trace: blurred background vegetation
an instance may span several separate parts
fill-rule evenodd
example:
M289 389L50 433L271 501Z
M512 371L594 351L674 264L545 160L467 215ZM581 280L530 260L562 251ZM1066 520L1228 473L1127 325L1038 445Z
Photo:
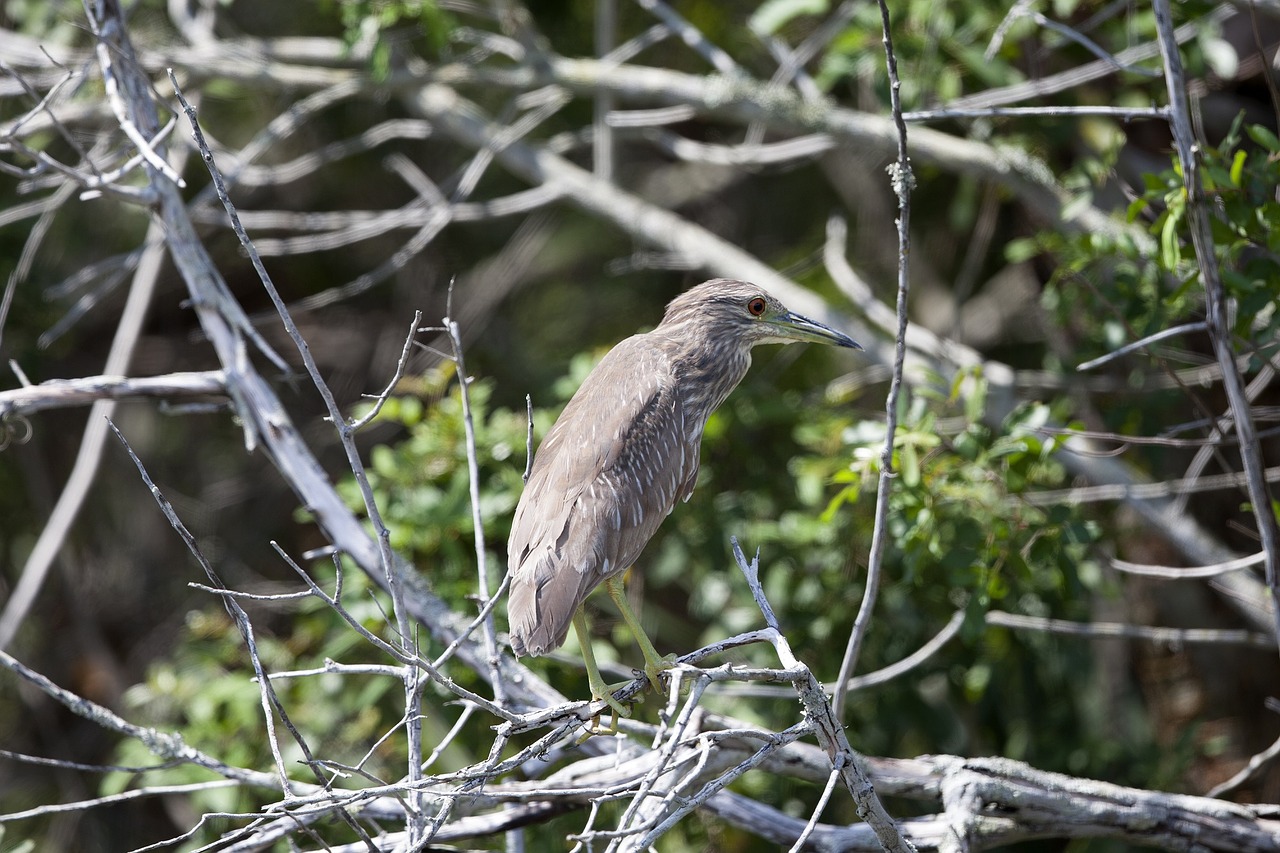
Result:
M1182 336L1083 375L1075 367L1130 341L1203 316L1203 299L1164 123L1099 117L984 118L935 121L937 129L1035 159L1077 204L1101 207L1129 229L1093 234L1029 210L1010 190L939 165L916 165L911 262L913 321L1017 370L1023 403L999 425L986 424L983 370L907 388L901 407L885 581L858 672L870 672L911 654L962 611L960 635L908 676L853 694L847 724L854 748L874 755L1004 755L1047 769L1141 787L1201 793L1232 775L1280 732L1265 704L1280 674L1274 649L1079 638L987 625L987 612L1182 627L1242 627L1241 617L1203 582L1159 582L1116 574L1110 558L1178 565L1183 558L1121 505L1036 497L1072 486L1047 423L1129 435L1208 436L1202 419L1226 406L1216 384L1168 380L1214 361L1204 335ZM391 376L413 310L461 322L475 412L489 572L496 585L526 456L526 394L540 437L594 362L618 339L656 324L668 298L707 276L636 244L633 235L566 204L452 225L395 271L339 300L329 297L390 258L413 232L400 229L320 252L271 244L298 237L286 227L257 229L270 269L343 406L356 412ZM865 582L888 374L867 360L818 348L758 349L752 373L708 426L698 490L668 519L628 583L661 652L686 652L762 622L730 557L730 536L760 553L764 585L798 656L826 680L834 678ZM117 445L109 444L90 499L10 651L48 677L143 724L170 729L247 767L268 762L258 698L238 632L217 600L186 585L203 579ZM829 215L849 219L849 259L882 301L892 305L897 261L887 159L845 146L786 164L729 166L679 161L642 134L621 134L617 146L616 183L717 233L857 317L821 262ZM1253 377L1276 355L1280 205L1273 56L1280 22L1271 9L1184 2L1175 11L1196 30L1183 46L1201 126L1218 251L1236 307L1236 345ZM258 592L296 591L297 579L268 543L297 555L326 543L267 463L244 452L241 430L226 411L168 412L145 402L122 404L114 418L231 587ZM997 2L893 3L905 108L932 109L1096 61L1091 43L1112 54L1153 41L1154 23L1146 5L1060 0L1030 6L1089 38L1087 45ZM476 572L461 403L452 364L423 349L362 443L394 548L411 557L439 595L471 614ZM35 381L99 373L124 299L128 275L76 273L135 248L148 223L142 211L99 198L60 206L4 322L0 351ZM334 1L196 3L220 40L319 37L343 42L342 64L383 82L408 68L486 59L487 4ZM404 157L447 189L473 153L439 133L391 138L292 179L244 180L234 192L243 212L393 210L417 198L390 158ZM398 687L385 677L292 678L280 689L319 754L352 765L372 749L371 774L396 778L403 744L378 740L403 712ZM7 597L69 471L86 416L73 409L39 414L30 440L0 453L0 598ZM207 792L7 825L0 849L122 850L187 829L202 812L254 809L246 794ZM773 75L767 36L800 43L833 12L828 2L701 2L673 6L756 80ZM3 680L0 684L0 748L87 763L150 765L148 755ZM379 659L325 607L306 601L248 604L269 670ZM878 7L861 4L807 69L824 97L881 116L889 110ZM206 131L222 150L240 148L305 93L290 84L183 67ZM129 373L143 375L216 367L173 269L164 275ZM389 87L312 115L263 159L273 167L409 114ZM124 789L131 772L94 777L7 761L0 772L0 813ZM239 299L280 352L292 352L218 208L204 205L205 240ZM0 13L6 33L61 47L90 47L79 3L8 1ZM1125 71L1052 93L1047 104L1147 107L1167 101L1162 77ZM561 56L593 56L594 2L528 3L535 28ZM1197 494L1186 507L1203 526L1242 554L1258 550L1243 489ZM578 97L536 129L531 139L590 166L591 99ZM157 0L132 5L130 31L139 48L179 57L190 36ZM707 700L716 710L775 727L795 718L794 694L726 689ZM345 463L314 395L281 379L290 412L336 480ZM710 821L688 820L662 849L762 849L756 840ZM1151 445L1127 449L1126 460L1155 481L1182 477L1198 447ZM741 788L797 816L807 816L818 791L748 775ZM531 665L571 698L588 693L573 643ZM607 604L593 614L600 652L624 668L637 663L630 636ZM707 144L740 144L741 124L699 115L664 129ZM704 75L707 64L675 38L644 51L642 64ZM10 214L0 228L0 273L13 272L37 219ZM385 616L358 571L346 571L348 607L373 629ZM489 746L479 718L438 763L465 767ZM483 172L477 197L505 196L527 185L496 166ZM1280 800L1280 773L1271 767L1236 794L1244 800ZM12 210L50 185L4 177L2 208ZM638 4L617 4L619 42L654 23ZM493 116L511 109L512 92L478 85L465 92ZM558 846L581 822L571 815L536 830L533 843ZM428 709L429 734L444 735L449 695ZM1268 386L1256 397L1260 420L1275 419L1276 391ZM192 199L208 179L196 161L185 173ZM32 105L11 96L0 119L8 122ZM736 659L769 664L767 650L739 649ZM209 778L181 767L166 782ZM848 802L825 819L855 820ZM654 698L635 713L656 716Z

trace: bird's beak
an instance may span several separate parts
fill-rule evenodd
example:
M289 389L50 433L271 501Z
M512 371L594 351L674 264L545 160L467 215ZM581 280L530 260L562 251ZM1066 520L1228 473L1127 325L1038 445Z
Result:
M862 346L846 335L822 324L795 313L789 312L768 321L779 338L792 341L814 342L861 350Z

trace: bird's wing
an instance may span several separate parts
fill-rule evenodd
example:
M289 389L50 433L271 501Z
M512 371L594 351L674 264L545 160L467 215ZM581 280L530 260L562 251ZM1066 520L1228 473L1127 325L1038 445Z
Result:
M509 615L513 648L519 653L539 654L562 644L576 609L597 584L631 566L679 497L685 497L697 475L697 435L691 442L672 366L666 354L642 334L618 344L598 365L567 406L540 447L514 517L508 555L511 583Z
M698 429L694 438L686 447L687 457L685 468L685 479L680 483L678 495L681 501L687 502L691 497L696 485L700 464L701 429Z

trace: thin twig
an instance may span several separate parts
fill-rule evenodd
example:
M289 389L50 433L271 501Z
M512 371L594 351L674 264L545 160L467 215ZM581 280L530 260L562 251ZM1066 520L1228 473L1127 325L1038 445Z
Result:
M1183 324L1163 330L1117 348L1108 353L1094 359L1079 364L1076 369L1082 372L1090 370L1136 350L1145 348L1160 341L1180 335L1203 331L1207 330L1207 324L1202 321Z
M910 111L903 114L904 121L923 123L948 120L973 118L1026 117L1084 117L1097 116L1115 118L1125 122L1144 119L1166 119L1169 111L1163 107L1133 108L1108 106L1051 106L1030 107L942 108L928 110Z
M1210 797L1221 797L1237 789L1245 784L1261 770L1276 760L1280 755L1280 739L1277 739L1266 749L1252 756L1243 768L1229 779L1217 785L1208 791L1206 795Z
M1181 579L1214 577L1230 572L1237 571L1264 563L1267 556L1263 553L1259 552L1252 555L1208 566L1190 567L1176 567L1133 563L1115 558L1111 559L1111 566L1117 570L1131 574L1168 579Z
M795 658L784 634L776 628L776 621L759 580L758 560L747 561L735 538L730 541L735 558L751 589L753 597L770 625L765 629L782 665L800 672L793 682L805 714L805 723L810 727L829 759L831 768L839 772L843 783L852 796L860 817L869 824L886 853L913 853L916 849L884 807L867 774L864 760L851 746L840 721L829 698L812 672Z
M145 766L90 764L31 755L0 749L0 758L18 763L95 773L119 773L142 774L158 770L169 769L185 763L180 760L173 760Z
M475 555L477 566L477 593L486 613L481 624L484 645L489 663L495 704L503 707L507 704L505 686L501 677L498 645L491 606L496 597L490 595L490 590L483 518L481 507L481 488L474 419L470 400L469 387L471 380L467 373L459 325L447 316L443 321L450 339L459 380L459 391L462 405Z
M83 505L96 478L107 436L107 420L115 411L115 400L99 399L93 403L71 473L50 517L27 558L17 585L0 614L0 648L7 647L24 620ZM121 375L127 372L153 295L159 279L166 252L161 225L154 220L149 226L144 244L148 247L138 265L103 371L108 375ZM186 163L185 150L174 158L179 169Z
M1251 474L1246 471L1201 476L1194 478L1181 478L1158 482L1133 482L1126 484L1101 485L1028 492L1020 496L1018 500L1032 505L1045 506L1056 504L1075 504L1100 501L1136 500L1147 500L1181 494L1191 494L1224 489L1233 489L1249 483ZM1260 473L1265 482L1280 482L1280 465L1263 469Z
M897 330L892 375L886 401L886 431L884 447L881 455L874 526L863 597L848 640L837 680L833 710L837 720L842 720L847 694L845 687L852 676L875 604L882 571L884 553L887 546L889 501L894 476L893 453L895 443L899 402L906 352L910 243L910 193L914 183L908 151L906 123L903 118L900 81L893 49L890 13L885 0L879 0L882 23L882 33L890 86L891 107L898 139L898 159L890 169L893 188L898 201L898 257Z
M851 678L843 687L847 694L877 686L901 677L926 663L959 633L964 621L965 611L957 611L940 631L913 653L881 669ZM733 695L766 696L782 695L782 688L751 685L732 685L725 692ZM839 685L833 682L823 686L834 694Z
M343 606L336 596L330 597L315 582L277 543L271 542L272 547L300 577L308 586L312 594L324 601L329 606L354 630L383 653L406 664L418 667L432 681L464 700L476 704L484 710L503 720L512 721L521 719L518 715L459 685L451 679L440 673L438 669L411 649L407 651L401 646L392 644L373 634ZM365 568L367 574L371 569Z
M829 776L817 803L812 810L809 821L790 849L789 853L799 853L803 848L817 826L822 813L825 809L840 777L839 770L833 768Z
M1160 46L1153 42L1144 42L1114 54L1114 61L1098 60L1054 74L976 93L958 98L950 103L949 108L984 108L1014 103L1039 97L1043 98L1115 74L1121 67L1130 68L1136 63L1160 56ZM1208 27L1219 26L1235 13L1230 4L1221 4L1203 17L1178 27L1173 36L1179 44L1200 38Z
M614 177L616 147L612 128L609 119L614 107L615 99L612 93L602 89L596 93L593 102L592 143L593 170L597 177L605 181L612 181ZM617 0L596 0L594 16L594 48L597 57L603 58L613 51L617 33Z
M49 816L56 814L82 811L92 808L115 805L145 798L176 795L188 795L240 786L239 782L232 780L213 780L203 782L171 785L151 786L124 791L114 794L65 803L51 803L19 811L0 814L0 824Z
M278 778L272 774L231 766L186 744L179 734L133 724L106 708L55 684L45 676L31 669L0 649L0 664L74 713L108 730L139 741L151 753L164 761L177 760L205 768L228 779L271 790L280 790Z
M349 425L352 430L359 430L376 418L403 376L408 361L413 349L413 345L422 315L421 310L415 312L393 375L384 390L376 396L374 404L364 417L352 420Z
M1273 644L1266 634L1239 629L1206 629L1158 627L1106 622L1076 622L1068 620L1008 613L1000 611L988 611L984 617L988 625L1013 629L1095 638L1116 638L1139 639L1177 647L1183 644L1223 644L1270 648Z
M1111 54L1101 48L1097 43L1070 27L1048 18L1039 12L1030 12L1028 16L1041 26L1059 34L1082 46L1101 60L1113 66L1115 70L1154 78L1159 76L1159 72L1151 69L1142 68L1131 64L1125 64Z

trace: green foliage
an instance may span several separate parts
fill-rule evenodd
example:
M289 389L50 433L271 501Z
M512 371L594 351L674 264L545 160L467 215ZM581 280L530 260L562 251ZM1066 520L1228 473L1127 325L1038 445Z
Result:
M185 742L236 766L267 768L274 764L263 724L262 699L242 636L225 609L216 604L187 613L182 641L174 644L173 654L152 664L145 681L130 688L123 698L131 719L166 731L180 731ZM403 698L398 681L385 675L358 675L327 673L294 678L274 677L272 682L295 727L303 734L313 754L349 765L361 764L372 775L397 777L404 762L403 743L390 739L365 755L402 711ZM302 598L284 607L285 631L278 635L272 630L275 613L245 601L254 624L256 649L267 673L323 669L328 659L347 664L388 662L317 598ZM354 618L375 634L385 634L385 602L375 602L363 573L350 570L344 573L344 605ZM215 811L245 811L260 805L247 791L214 788L193 795L200 808ZM306 755L277 722L277 737L290 778L314 783L317 779L304 763ZM211 780L215 776L188 763L150 776L157 784L180 784ZM125 766L152 766L158 761L140 741L123 740L114 762ZM104 776L101 793L110 794L129 788L134 774L121 771ZM333 571L322 563L312 572L318 583L333 588Z
M398 42L418 36L424 37L429 56L438 54L447 47L449 35L455 26L454 18L434 0L326 0L325 6L337 8L345 42L350 47L371 42L370 67L376 79L385 79L391 71L394 51Z
M74 16L68 13L63 4L44 0L7 0L3 8L3 14L6 24L18 32L35 35L45 44L71 45L84 36L84 28L77 25Z
M397 426L404 432L394 445L377 445L371 449L367 473L393 548L432 568L432 581L437 593L454 602L474 592L476 578L473 516L471 504L464 411L452 366L443 366L401 386L416 395L390 398L374 423ZM527 438L526 413L501 409L490 412L491 382L475 381L468 388L475 432L477 462L480 474L480 510L489 542L490 568L496 564L495 551L505 545L510 519L521 489ZM338 488L353 509L363 510L363 502L354 480L347 479ZM551 414L538 412L534 421L544 429L550 425Z
M1081 362L1128 342L1179 324L1204 318L1204 289L1187 219L1187 196L1181 171L1176 163L1160 173L1146 175L1144 192L1128 206L1128 222L1143 225L1156 242L1154 252L1130 236L1093 234L1069 237L1055 231L1013 247L1012 256L1026 256L1037 249L1053 253L1059 264L1046 292L1045 305L1077 335ZM1213 248L1227 295L1237 306L1234 331L1242 350L1273 348L1280 335L1280 286L1280 205L1273 190L1280 182L1280 142L1266 127L1244 127L1239 118L1220 145L1201 147L1199 173L1211 218Z
M903 102L910 108L943 104L970 92L1017 83L1025 79L1026 50L1039 50L1044 42L1056 43L1056 37L1044 34L1030 16L1011 16L1009 4L987 0L960 5L932 3L927 0L913 0L894 8L894 47L900 68ZM881 35L880 9L876 4L863 4L854 14L851 22L825 55L816 79L827 89L858 80L875 80L887 94L887 79ZM1048 14L1067 16L1075 2L1065 3ZM989 44L997 48L988 56Z
M978 420L986 401L984 379L978 374L960 377L943 393L921 388L904 398L894 452L895 477L888 506L889 536L882 590L859 670L869 671L904 658L933 636L959 608L967 613L963 634L925 667L905 678L852 697L852 725L865 749L899 755L919 751L993 752L1064 770L1138 779L1159 758L1133 704L1123 723L1128 744L1120 749L1099 723L1109 712L1078 687L1091 672L1090 650L1078 641L985 628L982 615L992 607L1034 616L1087 619L1092 596L1106 593L1090 551L1100 530L1076 508L1032 503L1031 493L1064 485L1064 471L1054 457L1058 441L1040 430L1053 413L1044 405L1023 406L996 429ZM761 547L764 584L797 653L819 673L833 677L863 591L857 568L869 550L884 432L883 422L853 417L844 399L800 400L748 379L716 418L753 421L750 425L720 423L703 450L713 466L776 446L784 462L751 467L775 473L735 489L721 466L706 474L693 500L667 520L668 534L645 555L647 598L666 603L687 596L693 611L682 620L702 628L689 646L758 626L761 620L727 556L724 540L732 531L749 550ZM788 707L755 706L736 701L730 712L773 725L783 724ZM1070 731L1072 736L1049 740L1035 734L1045 730ZM767 650L744 650L756 663L769 663Z
M1065 506L1040 507L1025 500L1031 491L1061 484L1065 474L1053 457L1056 439L1039 431L1051 418L1047 405L1025 405L1010 416L999 431L986 427L978 418L986 403L986 384L980 375L958 377L945 398L926 389L904 398L902 420L894 442L894 467L899 475L890 494L889 521L905 581L917 585L937 585L962 592L977 618L988 607L1010 600L1019 608L1042 613L1082 598L1087 586L1096 585L1097 572L1088 559L1088 547L1097 536L1094 527ZM827 519L872 490L880 472L884 432L882 424L867 421L846 432L845 441L853 463L833 476L843 487L825 510Z
M752 15L748 25L752 31L764 35L770 35L775 33L792 20L800 16L825 14L829 8L829 0L765 0Z

